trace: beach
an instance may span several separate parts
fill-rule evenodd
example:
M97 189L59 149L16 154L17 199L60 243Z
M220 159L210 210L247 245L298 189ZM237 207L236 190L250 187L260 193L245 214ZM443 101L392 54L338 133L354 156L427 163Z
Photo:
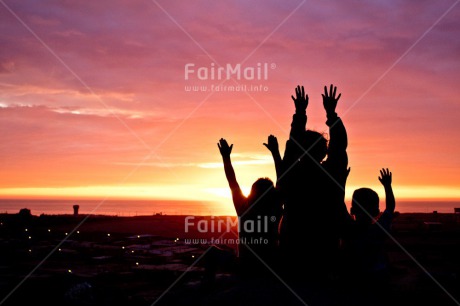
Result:
M133 217L52 215L30 216L15 214L2 214L0 218L1 283L0 288L3 305L117 305L212 305L246 305L235 296L245 297L253 305L258 304L250 298L259 295L261 304L273 303L282 297L287 305L302 305L301 299L309 305L317 305L321 300L324 305L350 305L357 302L340 288L340 282L312 295L311 286L297 283L291 287L299 296L300 300L279 280L242 283L237 281L231 270L221 269L214 288L204 288L201 281L204 273L203 262L200 258L207 250L212 242L217 242L229 252L235 251L236 225L230 221L228 230L224 225L221 230L202 232L197 226L202 219L208 224L219 224L219 219L226 223L227 217L196 216L166 216L162 215ZM460 217L450 214L432 213L400 214L395 220L391 235L386 241L391 270L390 280L384 299L394 305L455 305L454 299L460 299ZM324 300L322 295L329 297Z

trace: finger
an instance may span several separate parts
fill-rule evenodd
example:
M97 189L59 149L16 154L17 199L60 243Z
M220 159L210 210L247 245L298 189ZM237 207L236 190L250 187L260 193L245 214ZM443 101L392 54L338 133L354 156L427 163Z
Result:
M341 92L336 99L338 101L340 99L341 95Z
M294 102L296 101L296 100L292 94L291 97Z
M338 87L334 86L332 97L334 97L335 99L336 94L337 88Z
M219 143L217 143L218 148L221 149L221 147Z
M332 96L333 88L333 84L331 84L330 87L329 96L331 97Z
M268 148L269 148L267 143L263 143L264 146Z
M233 147L233 143L231 146L230 144L230 151L231 151Z
M322 96L328 97L327 88L327 86L324 86L324 95Z
M305 95L304 85L303 87L302 85L301 90L301 96L304 97Z

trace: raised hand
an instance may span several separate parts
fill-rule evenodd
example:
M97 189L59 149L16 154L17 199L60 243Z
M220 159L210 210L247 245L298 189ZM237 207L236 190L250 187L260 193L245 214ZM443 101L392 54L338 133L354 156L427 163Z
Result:
M283 170L282 161L279 150L278 142L276 137L272 135L271 134L268 138L267 143L263 143L264 146L268 148L271 152L274 160L275 168L277 176L277 180L282 177Z
M389 170L388 168L382 168L380 171L381 176L378 178L380 182L381 182L384 187L391 186L392 180L392 174Z
M222 138L219 141L218 145L217 143L220 152L223 158L224 157L230 157L231 152L233 147L233 144L229 146L226 140Z
M305 112L308 105L309 99L308 95L305 94L304 87L297 86L295 90L296 96L297 97L291 96L295 104L296 112Z
M324 88L324 94L322 94L323 100L323 105L325 110L328 115L330 114L334 114L336 109L337 103L341 96L341 92L336 98L336 95L337 87L332 85L331 83L329 92L328 94L327 87L326 85Z
M278 142L276 137L272 135L271 134L268 138L268 139L267 143L263 143L263 145L273 153L274 152L280 151L279 150Z

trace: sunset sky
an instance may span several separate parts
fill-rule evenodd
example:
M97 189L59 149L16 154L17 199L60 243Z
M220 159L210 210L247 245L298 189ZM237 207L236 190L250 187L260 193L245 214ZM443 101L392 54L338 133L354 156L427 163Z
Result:
M398 198L460 198L460 6L459 1L270 1L84 1L22 1L0 0L0 198L38 198L86 197L137 198L226 201L229 207L228 188L216 143L222 136L235 145L232 154L238 180L246 190L260 176L276 179L270 154L262 144L270 133L277 136L283 153L294 108L290 95L298 84L304 85L310 97L307 127L327 133L321 95L323 85L334 83L342 94L337 110L348 130L351 173L346 187L348 196L357 187L369 186L382 193L377 178L380 167L389 167L394 173L394 188ZM267 67L260 79L234 78L210 79L211 68L239 65L248 70ZM246 86L246 92L211 91L211 87ZM187 91L188 86L207 86L207 92ZM200 67L208 70L208 79L199 78L197 71ZM194 70L186 79L186 64ZM258 92L250 91L251 86L263 89Z

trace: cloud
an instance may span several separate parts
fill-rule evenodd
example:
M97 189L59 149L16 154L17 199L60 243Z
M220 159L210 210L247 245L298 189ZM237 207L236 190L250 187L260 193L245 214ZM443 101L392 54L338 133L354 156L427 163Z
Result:
M223 166L222 162L203 162L199 163L167 162L142 162L138 163L122 162L118 162L117 165L128 166L136 166L161 168L184 167L195 167L207 169L211 169L218 168L222 170ZM232 164L235 166L261 165L269 165L273 164L273 159L269 156L257 156L257 154L254 158L246 159L238 158L238 154L234 154Z
M296 84L304 84L310 96L308 127L327 132L320 94L325 84L336 83L343 95L338 107L349 132L353 185L365 184L375 177L374 168L381 164L393 164L405 185L458 185L455 175L460 167L451 157L460 155L460 147L456 141L460 123L457 119L460 73L459 9L455 8L442 20L374 86L373 85L430 26L452 5L451 1L422 2L382 1L363 3L359 1L328 1L312 4L307 2L286 20L300 1L211 2L202 0L191 3L168 1L158 2L168 15L152 1L39 2L29 1L6 3L52 51L48 50L4 8L0 8L1 43L0 56L0 128L3 132L0 153L3 186L53 186L87 184L113 184L124 177L131 166L142 165L131 177L132 182L155 182L180 185L185 180L226 184L215 142L223 136L234 144L235 164L249 185L256 170L271 173L272 161L262 145L269 134L276 134L282 147L288 136L293 107L290 96ZM240 63L246 58L245 66L268 62L277 65L262 82L239 80L239 84L267 86L267 92L211 92L193 93L185 91L184 66L187 62L208 68L214 60L221 65ZM216 86L216 81L194 81L197 85ZM422 175L426 167L432 174ZM232 80L222 85L236 85ZM354 103L366 92L359 103Z

